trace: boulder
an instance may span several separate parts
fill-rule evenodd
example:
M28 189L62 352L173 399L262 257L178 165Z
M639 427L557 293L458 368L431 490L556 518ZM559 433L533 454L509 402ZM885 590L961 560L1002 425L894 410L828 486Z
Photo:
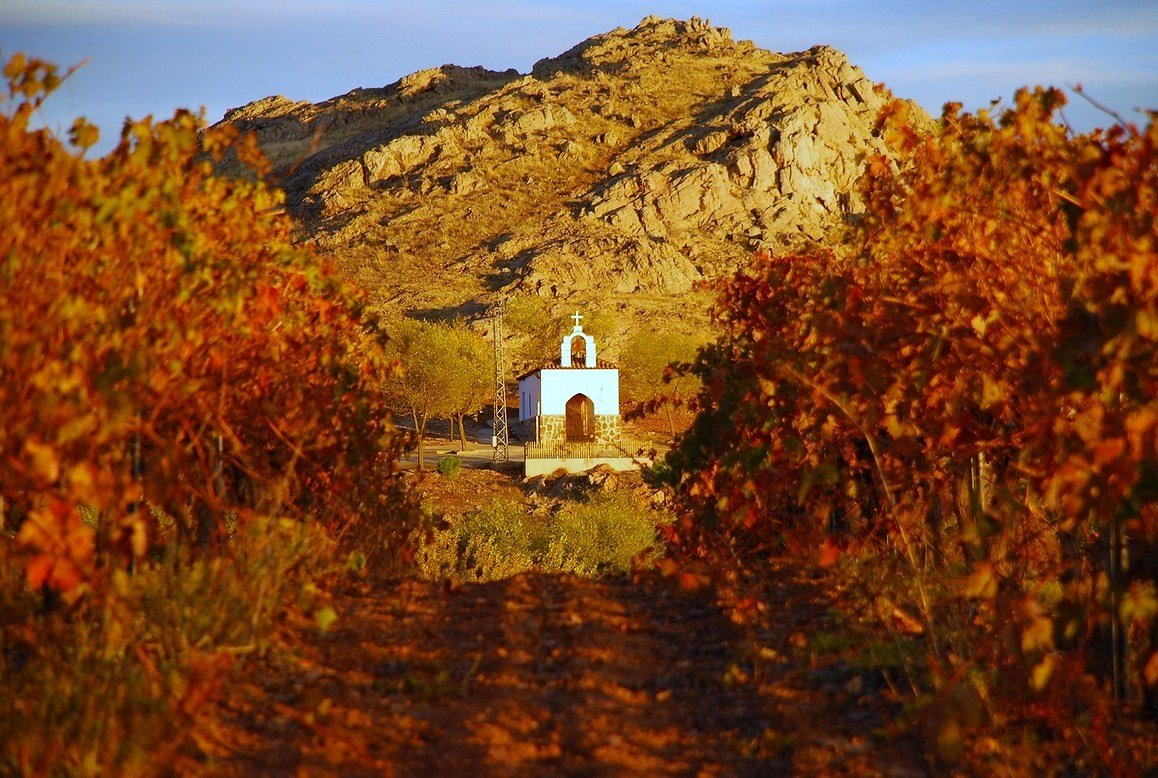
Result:
M600 465L587 472L584 476L584 480L588 487L601 491L612 491L616 489L618 485L618 477L615 471L607 465Z

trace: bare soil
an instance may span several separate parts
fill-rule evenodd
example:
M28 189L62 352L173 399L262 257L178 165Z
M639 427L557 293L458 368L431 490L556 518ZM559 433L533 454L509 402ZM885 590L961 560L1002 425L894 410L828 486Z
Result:
M634 582L625 578L598 580L533 573L494 583L461 586L409 581L390 585L348 584L331 594L339 618L326 633L304 624L287 636L292 650L238 665L207 736L217 756L204 772L229 775L763 775L775 774L923 775L919 745L881 735L895 710L887 694L847 682L843 668L828 666L807 651L807 636L833 629L824 598L809 570L786 561L772 570L765 605L740 607L708 589L689 593L650 572Z
M424 507L434 516L459 515L473 509L502 500L523 501L527 498L527 490L521 482L521 464L504 464L501 471L490 467L476 468L463 467L453 478L448 478L435 471L420 473L412 470L406 474L408 481Z

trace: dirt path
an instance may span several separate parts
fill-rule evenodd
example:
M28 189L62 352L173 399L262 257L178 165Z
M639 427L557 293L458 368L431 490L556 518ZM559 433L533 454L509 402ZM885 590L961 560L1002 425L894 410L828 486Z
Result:
M794 773L922 775L917 748L872 736L886 721L887 706L879 697L848 686L839 675L792 658L803 633L826 628L825 602L801 573L787 568L777 590L793 609L755 625L736 626L710 596L685 594L654 578L639 583L529 573L506 581L453 588L413 581L388 589L365 586L335 594L338 622L325 634L304 628L294 653L240 667L220 710L220 759L206 768L216 775L760 775Z

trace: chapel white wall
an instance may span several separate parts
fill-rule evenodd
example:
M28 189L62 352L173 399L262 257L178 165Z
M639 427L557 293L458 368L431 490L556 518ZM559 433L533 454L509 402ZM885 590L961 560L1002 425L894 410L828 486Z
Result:
M537 415L538 407L541 397L541 382L538 374L532 374L519 381L519 410L518 421L525 421Z
M582 393L593 401L595 415L619 415L619 405L618 369L543 369L540 373L542 387L538 389L541 399L541 410L542 414L563 415L566 411L566 402L576 394ZM520 421L535 414L533 408L525 418L520 408Z

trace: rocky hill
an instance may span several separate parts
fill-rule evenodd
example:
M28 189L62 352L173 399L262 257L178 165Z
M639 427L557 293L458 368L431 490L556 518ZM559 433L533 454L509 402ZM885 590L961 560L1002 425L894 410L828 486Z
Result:
M697 18L685 22L648 17L632 30L615 29L537 63L530 74L448 66L414 73L385 88L359 89L318 104L268 97L229 112L223 121L256 132L304 232L370 291L379 306L430 315L477 314L503 295L538 294L559 310L576 306L616 311L623 328L675 311L686 326L700 319L706 303L692 285L738 267L760 246L774 250L835 240L843 223L861 207L854 190L864 153L884 150L873 129L876 113L891 96L834 49L822 46L789 55L765 51Z

